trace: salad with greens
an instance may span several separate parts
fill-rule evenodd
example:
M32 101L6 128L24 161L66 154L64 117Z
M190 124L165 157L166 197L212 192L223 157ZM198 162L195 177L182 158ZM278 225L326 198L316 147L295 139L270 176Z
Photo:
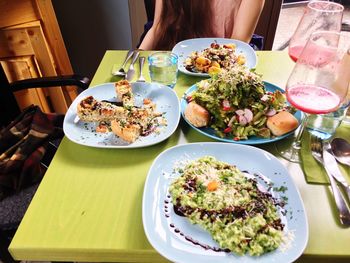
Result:
M233 252L239 255L243 255L247 253L253 256L258 256L276 249L284 242L284 225L281 218L284 202L272 196L272 194L261 187L254 175L248 175L240 171L236 166L220 161L211 156L205 156L188 163L178 171L179 175L171 184L169 190L174 206L175 212L179 215L185 216L193 224L197 224L209 232L214 240L218 243L221 248L228 252Z
M200 81L197 85L197 90L190 94L186 98L187 102L195 101L198 104L206 109L210 114L211 118L209 124L216 132L218 136L240 140L248 139L249 136L256 136L265 138L269 138L273 136L270 130L266 125L268 117L274 115L280 111L284 110L294 114L295 110L286 104L286 99L283 93L278 90L271 92L266 91L261 76L253 71L243 66L237 65L213 75L210 79Z

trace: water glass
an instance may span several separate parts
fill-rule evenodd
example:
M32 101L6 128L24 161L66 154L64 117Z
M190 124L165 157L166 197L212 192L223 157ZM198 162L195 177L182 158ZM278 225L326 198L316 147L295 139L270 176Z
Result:
M332 137L335 133L336 129L339 127L342 122L345 122L346 112L347 112L349 108L349 104L341 106L337 111L327 114L313 114L309 115L307 122L307 128L310 133L322 139L327 140Z
M148 56L149 70L151 81L165 85L171 88L175 86L177 80L178 66L178 57L176 54L166 51L160 51L152 54Z
M343 123L348 124L346 125L350 125L350 108L348 105L348 109L347 107L346 112L344 116Z
M350 84L349 84L347 96L347 108L345 110L344 118L342 122L343 123L347 125L350 125ZM350 49L349 50L350 52Z

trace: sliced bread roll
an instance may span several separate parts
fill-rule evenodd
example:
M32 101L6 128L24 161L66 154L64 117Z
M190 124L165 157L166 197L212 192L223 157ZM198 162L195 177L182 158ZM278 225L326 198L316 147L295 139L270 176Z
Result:
M271 130L272 134L276 136L280 136L289 132L297 128L299 124L297 119L290 113L286 111L282 111L270 117L268 117L267 122L267 127Z
M187 106L185 112L185 116L188 121L193 125L196 127L203 127L208 126L210 118L210 113L203 107L197 104L196 102L192 101Z

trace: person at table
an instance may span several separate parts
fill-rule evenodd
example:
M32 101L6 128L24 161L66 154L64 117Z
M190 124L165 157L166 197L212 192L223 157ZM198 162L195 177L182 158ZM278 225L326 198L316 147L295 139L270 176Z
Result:
M241 40L248 43L251 39L264 5L265 0L156 0L155 6L154 21L152 26L145 36L138 48L145 50L171 50L175 44L183 40L187 39L205 37L221 37Z

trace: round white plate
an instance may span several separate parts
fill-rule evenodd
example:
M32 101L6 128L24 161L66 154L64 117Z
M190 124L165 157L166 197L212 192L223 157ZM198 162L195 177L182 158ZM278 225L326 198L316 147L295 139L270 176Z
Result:
M226 44L230 44L234 43L236 46L236 54L243 54L246 58L246 63L245 65L249 68L254 68L257 63L257 57L255 52L253 48L248 44L244 42L238 40L223 38L198 38L192 39L182 41L176 44L172 50L172 52L176 54L179 57L178 62L178 70L186 74L195 76L206 77L210 76L206 73L197 73L189 71L185 68L185 63L184 63L186 59L192 52L196 51L200 52L205 49L210 47L211 43Z

